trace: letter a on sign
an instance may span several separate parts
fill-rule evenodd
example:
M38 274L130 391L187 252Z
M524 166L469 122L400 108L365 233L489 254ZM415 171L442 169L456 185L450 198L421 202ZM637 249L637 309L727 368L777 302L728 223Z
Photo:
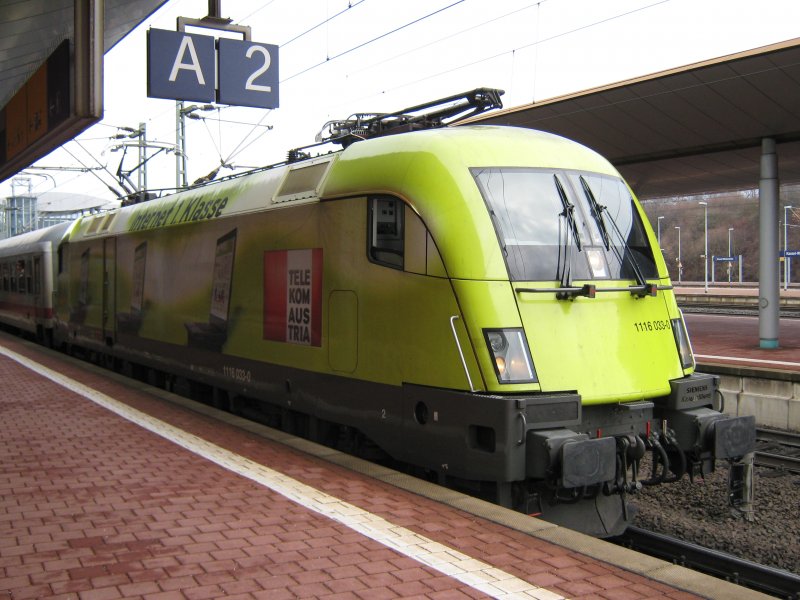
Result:
M150 29L147 33L148 97L207 102L213 102L215 98L215 72L216 62L215 39L209 36L157 29Z
M200 66L196 50L192 41L191 35L184 35L181 40L181 44L169 77L169 82L175 82L181 69L186 69L195 73L197 77L197 81L200 86L205 85L205 81L202 70ZM190 62L184 64L183 58L188 49L190 56Z

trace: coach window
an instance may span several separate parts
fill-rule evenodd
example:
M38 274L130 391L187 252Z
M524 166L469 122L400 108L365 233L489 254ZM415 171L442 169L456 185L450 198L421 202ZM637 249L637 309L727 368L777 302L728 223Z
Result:
M19 280L18 289L19 293L27 293L28 289L26 284L27 278L26 262L23 259L18 262L18 272Z
M41 284L42 278L41 265L41 261L39 257L35 257L33 261L33 293L37 295L41 293Z
M15 273L17 281L17 291L20 293L26 293L25 284L25 260L19 260L16 264L16 273Z
M395 268L402 269L404 265L404 204L400 199L384 196L369 198L369 221L368 251L370 260L374 262Z

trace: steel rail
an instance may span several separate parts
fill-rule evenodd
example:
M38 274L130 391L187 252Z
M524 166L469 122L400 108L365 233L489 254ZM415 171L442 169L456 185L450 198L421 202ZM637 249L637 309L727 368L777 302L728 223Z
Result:
M720 314L749 316L758 315L759 309L757 305L725 303L685 302L678 301L678 306L686 313L697 313ZM800 318L800 307L790 306L780 306L779 311L780 317L785 318Z
M791 600L800 600L800 576L784 570L762 565L719 551L657 533L630 526L623 535L613 539L614 542L645 554L666 560L673 563L726 580L741 586L764 593Z
M796 433L788 431L768 429L759 427L757 430L757 440L761 440L778 443L782 445L791 446L800 448L800 433Z
M800 439L800 435L792 432L758 428L756 436L757 442L767 443L755 450L755 464L766 467L780 469L794 473L800 473Z
M779 469L795 473L800 473L800 458L759 451L756 451L754 460L756 465Z

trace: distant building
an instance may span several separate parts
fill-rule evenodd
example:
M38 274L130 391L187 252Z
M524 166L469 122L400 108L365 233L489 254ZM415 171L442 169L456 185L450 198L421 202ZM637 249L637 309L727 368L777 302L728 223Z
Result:
M81 216L110 210L120 206L120 202L81 194L57 192L47 192L37 196L30 192L30 185L24 193L16 193L16 185L12 188L15 194L2 200L2 211L0 215L0 240L30 231L73 220Z

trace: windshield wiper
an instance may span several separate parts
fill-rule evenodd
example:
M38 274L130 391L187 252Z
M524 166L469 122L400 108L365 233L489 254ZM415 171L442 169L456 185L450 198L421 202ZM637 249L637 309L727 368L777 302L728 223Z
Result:
M631 265L637 285L627 288L631 294L639 297L650 296L656 296L659 289L672 289L672 286L660 286L657 284L651 284L647 282L635 257L631 248L616 222L613 216L609 213L608 218L612 226L624 249L624 255L620 256L619 250L614 244L610 244L611 248L622 266L626 256ZM588 189L586 182L581 178L585 189ZM592 198L594 197L589 190Z
M569 298L574 296L570 280L571 264L571 254L572 244L570 240L570 233L571 233L578 251L582 249L574 214L575 207L569 200L557 175L553 175L556 188L564 210L558 215L565 218L567 226L567 232L564 243L562 247L564 251L564 264L561 271L560 284L563 289L565 294L564 298Z
M554 175L554 180L562 205L564 209L560 216L564 216L573 234L576 246L579 251L582 249L576 221L574 215L575 206L569 200L557 175Z
M598 203L594 195L584 177L580 175L580 180L585 194L592 208L592 214L602 235L605 249L610 250L610 237L605 222L603 214L607 207Z
M597 293L629 291L633 295L640 297L651 296L656 296L659 290L671 290L674 286L653 284L646 282L640 267L633 254L632 250L613 217L609 213L608 218L621 242L624 248L632 267L637 285L624 288L612 287L597 288L595 284L586 284L580 287L574 287L569 282L569 278L562 275L561 288L516 288L516 293L556 293L556 299L573 299L579 296L594 298ZM614 252L621 266L624 262L625 258L621 256L618 248L611 241L604 215L608 207L599 204L584 178L581 175L580 179L586 196L592 208L593 215L603 236L605 248ZM565 216L570 229L575 237L577 248L581 249L573 213L575 207L569 201L557 177L554 176L564 210L559 216Z

